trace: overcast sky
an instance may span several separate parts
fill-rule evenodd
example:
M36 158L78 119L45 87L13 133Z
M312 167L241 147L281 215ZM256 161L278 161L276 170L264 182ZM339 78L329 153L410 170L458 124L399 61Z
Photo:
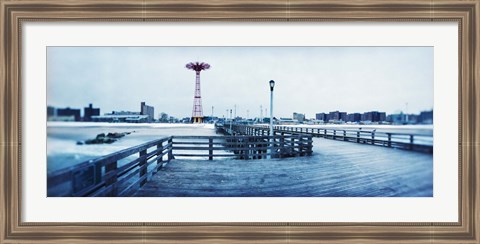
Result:
M144 101L155 108L155 119L161 111L180 118L191 116L192 112L195 83L195 72L185 68L185 64L194 61L208 62L212 68L201 73L201 91L204 115L211 115L214 105L214 116L227 116L226 110L237 106L237 116L246 117L248 109L250 117L260 117L260 106L269 107L269 92L268 81L272 79L276 82L274 94L274 116L279 117L291 117L293 112L305 113L307 118L315 118L315 113L339 110L349 112L383 111L387 114L401 112L416 113L433 108L433 47L47 47L47 104L56 107L84 108L90 103L101 109L101 114L113 111L140 111L140 102Z

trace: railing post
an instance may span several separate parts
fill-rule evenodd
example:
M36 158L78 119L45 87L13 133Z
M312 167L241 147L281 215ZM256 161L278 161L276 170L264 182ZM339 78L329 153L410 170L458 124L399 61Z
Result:
M266 158L269 159L273 159L274 157L273 147L274 143L274 135L272 136L269 135L268 138L268 148L270 148L270 150L267 150L267 155L269 151L269 157Z
M240 148L240 144L239 142L240 138L234 138L233 142L234 144L233 143L233 148L237 148L236 150L233 150L234 154L239 154L239 152L238 147L239 149Z
M172 160L173 158L174 160L173 151L173 137L170 137L168 140L169 147L168 151L169 149L168 154L168 161Z
M327 138L327 129L324 129L324 138Z
M252 140L251 145L252 149L251 150L252 158L255 159L261 159L261 156L257 155L261 153L259 149L257 148L261 147L263 147L259 144L262 140L257 137L253 137Z
M249 145L250 137L246 137L248 138L244 138L244 159L247 160L249 159Z
M313 140L312 136L308 136L310 137L306 137L308 138L307 151L307 156L311 156L313 151Z
M96 162L94 168L94 180L95 178L94 183L95 185L100 183L102 179L102 163L100 162Z
M304 156L305 154L305 145L303 136L299 136L298 141L300 156Z
M375 132L371 132L371 144L373 145L375 141Z
M333 138L335 141L336 135L336 130L334 128L333 133Z
M147 162L147 158L143 158L145 159L140 160L139 165L140 170L139 171L139 176L140 178L144 177L147 173L147 166L148 168ZM147 151L146 149L139 152L139 157L145 157L147 153ZM146 177L145 179L140 181L140 187L144 185L146 182Z
M410 135L410 140L409 149L412 150L413 149L414 141L414 135Z
M356 138L357 143L360 143L360 131L358 131L357 134L357 140Z
M391 133L387 133L388 139L388 147L391 147L391 142L392 136L391 138Z
M113 186L109 193L107 193L107 196L111 196L112 197L117 195L117 188L116 184L117 180L117 161L115 161L113 162L107 163L105 166L105 173L107 176L105 179L105 187L109 187L109 186L113 185Z
M317 129L317 133L320 138L320 129Z
M157 171L158 171L163 167L162 163L163 165L163 150L159 150L156 155L157 155ZM163 148L163 142L160 142L157 146L157 150Z
M213 160L213 138L209 138L209 160Z
M296 150L295 147L295 137L293 136L292 135L291 140L292 153L295 157L297 154L298 153L294 150Z
M284 153L285 153L284 146L285 143L284 132L281 132L280 143L280 150L279 157L282 158Z
M346 141L346 130L343 130L343 140Z

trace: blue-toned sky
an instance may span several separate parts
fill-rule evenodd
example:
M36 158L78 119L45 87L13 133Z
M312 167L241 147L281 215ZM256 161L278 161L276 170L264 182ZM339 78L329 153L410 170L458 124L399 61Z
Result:
M115 110L138 111L142 101L155 107L155 118L161 111L176 117L190 117L192 112L195 78L195 72L185 68L185 64L192 61L202 61L211 64L211 69L201 73L201 87L204 115L211 115L213 105L215 116L226 116L226 110L237 106L237 115L245 117L248 109L250 117L260 116L260 105L265 109L269 106L269 92L268 81L272 79L276 81L274 97L274 112L276 117L291 117L293 112L305 113L308 119L315 117L315 113L339 110L347 112L362 112L375 110L393 113L404 111L415 113L433 108L433 47L47 47L47 104L56 107L82 108L91 103L96 107L100 107L102 114Z

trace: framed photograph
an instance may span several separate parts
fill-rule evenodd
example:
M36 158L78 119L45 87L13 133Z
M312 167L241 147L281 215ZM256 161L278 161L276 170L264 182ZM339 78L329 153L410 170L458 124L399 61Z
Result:
M174 1L56 1L1 1L2 62L0 67L3 104L1 128L1 187L2 243L91 241L98 242L282 242L418 242L477 243L479 234L478 220L479 171L478 166L478 109L479 1L300 1L290 2L268 1Z

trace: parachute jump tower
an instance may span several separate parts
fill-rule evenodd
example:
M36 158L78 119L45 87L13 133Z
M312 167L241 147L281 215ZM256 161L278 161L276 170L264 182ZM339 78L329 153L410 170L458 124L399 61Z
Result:
M203 118L204 120L203 114L201 98L200 81L200 73L202 70L206 70L210 68L210 65L206 63L202 62L191 62L184 66L188 69L194 70L196 74L195 92L193 105L192 116L192 122L195 123L203 123Z

